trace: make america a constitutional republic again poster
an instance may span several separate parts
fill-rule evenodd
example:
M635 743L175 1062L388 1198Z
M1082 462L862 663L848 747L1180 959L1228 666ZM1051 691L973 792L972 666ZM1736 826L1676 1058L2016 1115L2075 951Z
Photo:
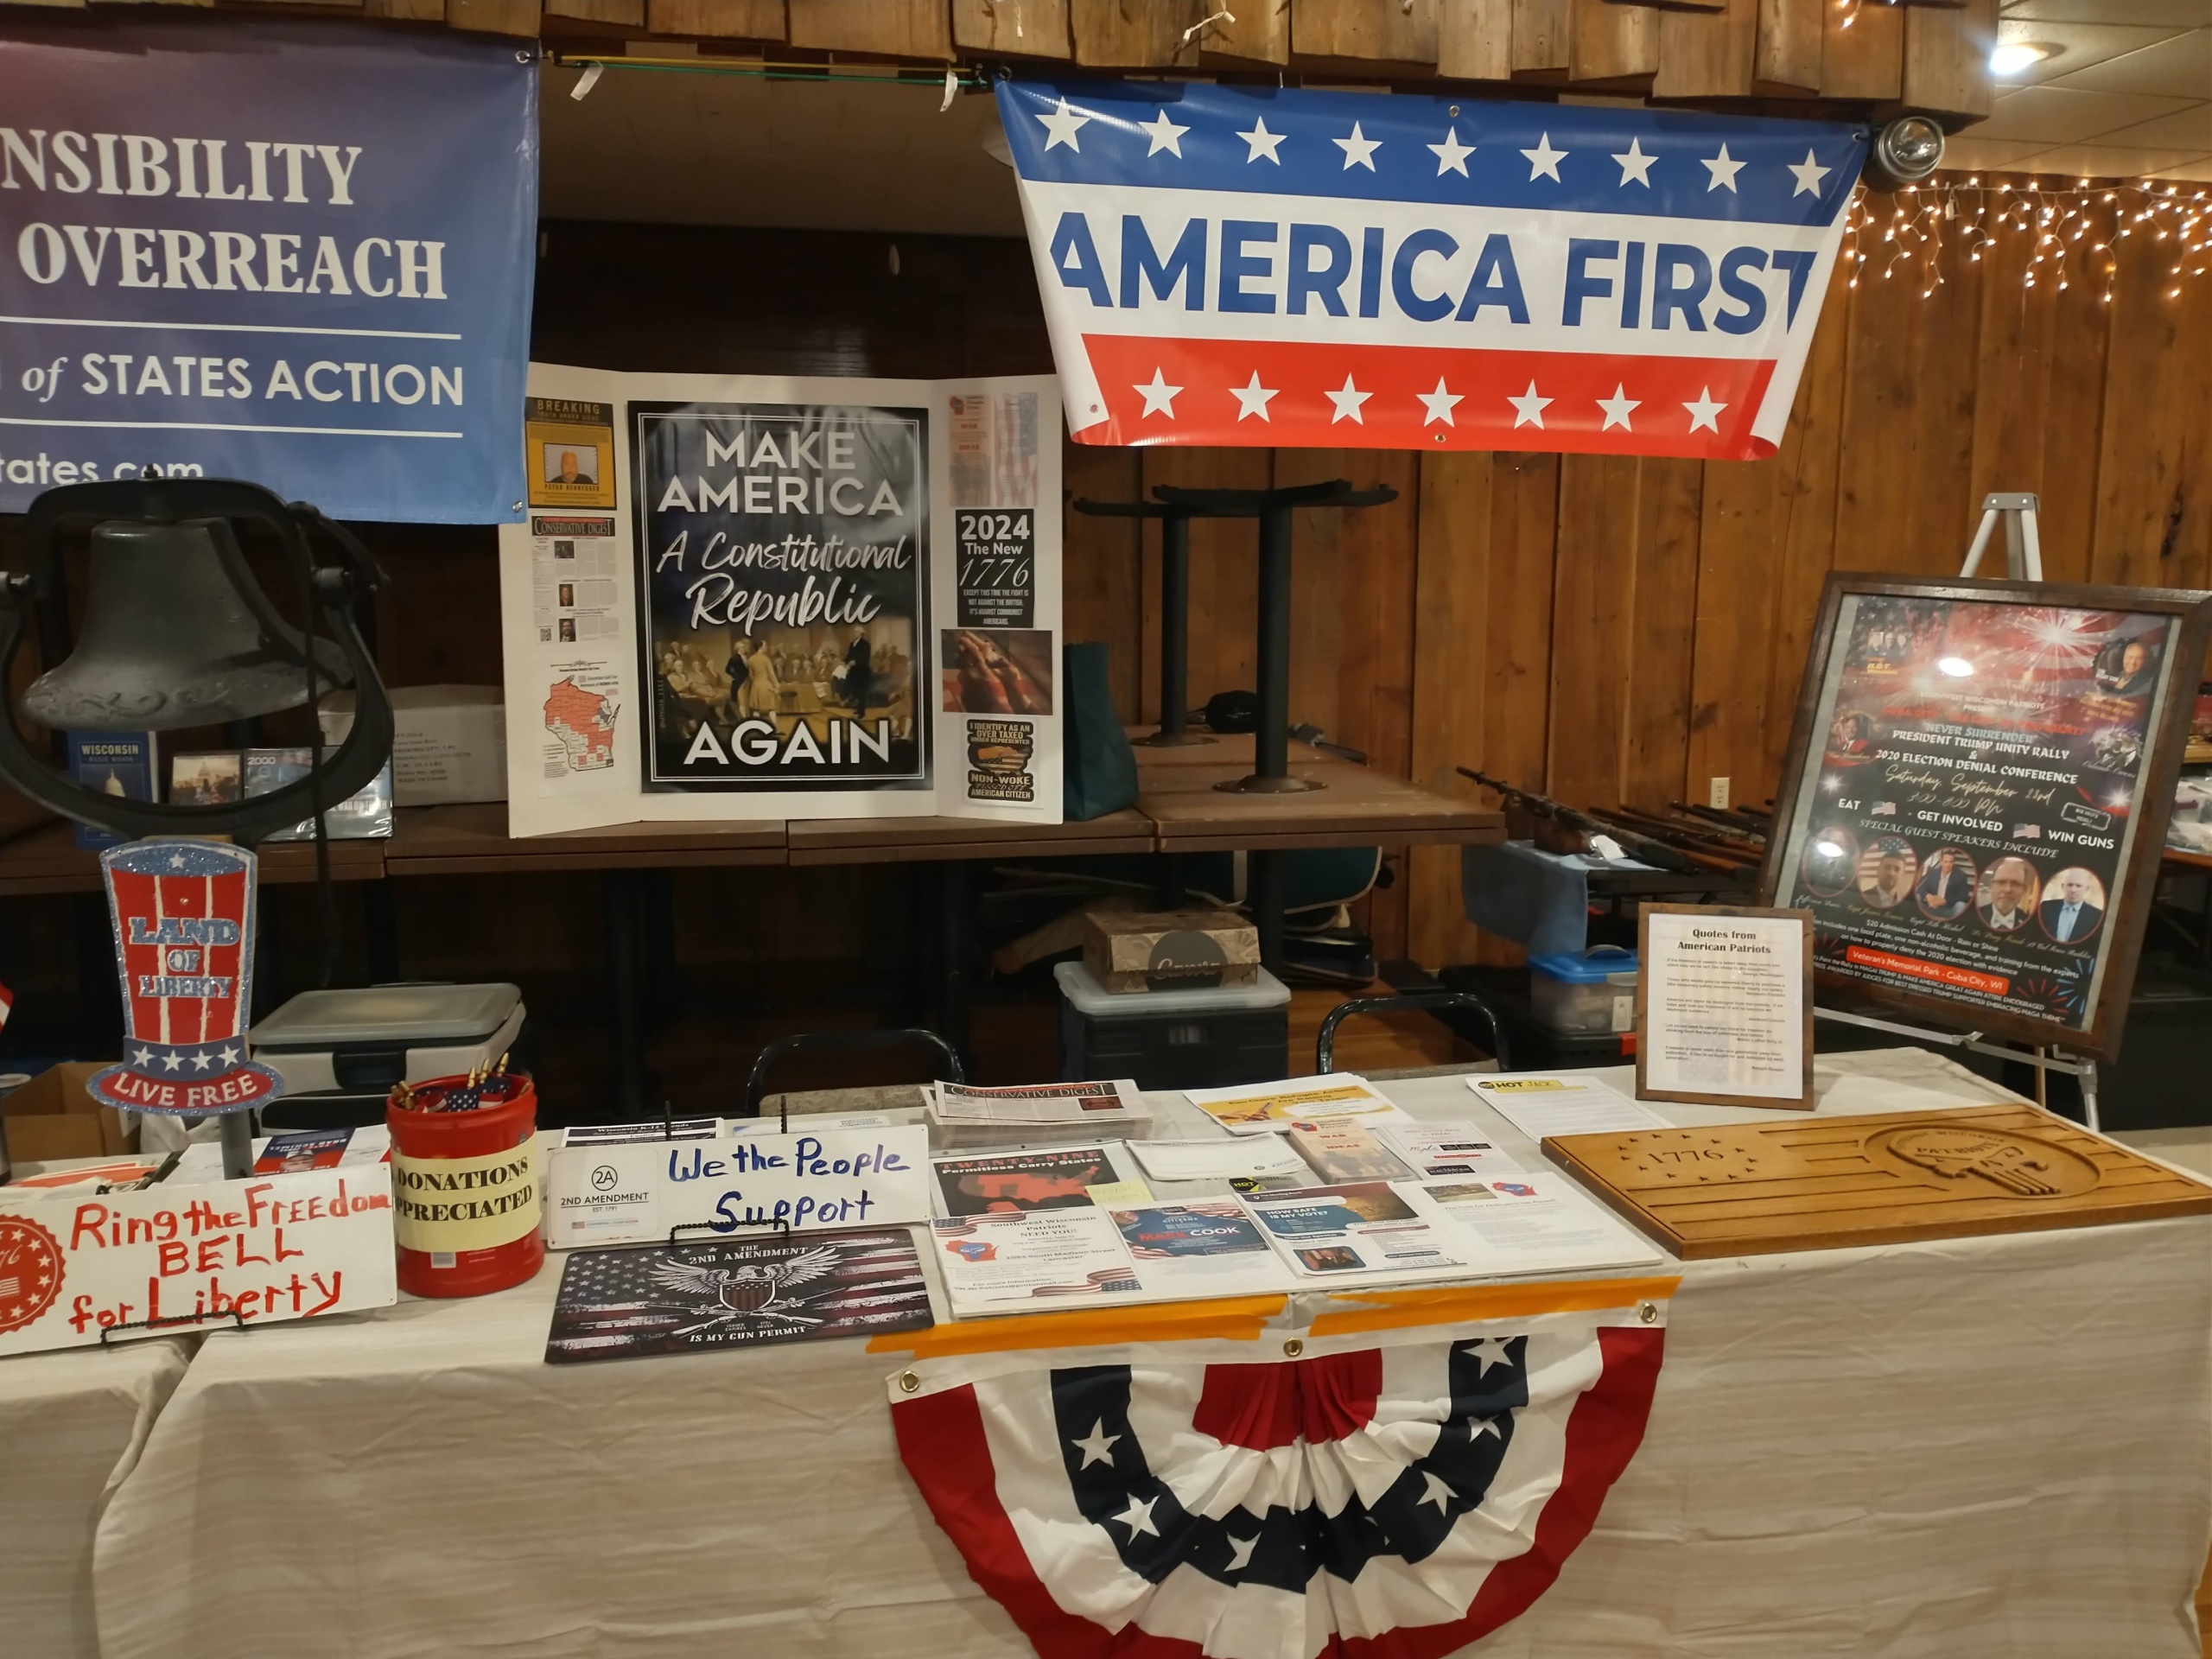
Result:
M828 378L626 375L534 364L524 421L525 523L501 529L502 637L509 709L510 833L519 836L649 821L758 822L855 817L957 816L1056 823L1061 817L1059 394L1051 377L925 381Z
M1867 147L1865 127L1675 111L1174 83L1003 80L996 90L1073 436L1077 442L1535 450L1755 459L1775 453L1808 349Z

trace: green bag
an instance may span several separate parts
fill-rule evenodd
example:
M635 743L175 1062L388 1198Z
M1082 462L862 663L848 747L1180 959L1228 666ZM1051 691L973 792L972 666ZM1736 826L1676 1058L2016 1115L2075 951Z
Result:
M1135 754L1115 709L1109 677L1109 647L1104 642L1068 643L1063 651L1062 683L1065 714L1064 780L1064 817L1070 822L1087 821L1135 804L1139 792Z

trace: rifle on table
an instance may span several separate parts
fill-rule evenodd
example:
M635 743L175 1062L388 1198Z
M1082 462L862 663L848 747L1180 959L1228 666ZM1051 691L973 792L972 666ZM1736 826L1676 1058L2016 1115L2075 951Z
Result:
M1614 824L1541 795L1522 790L1476 769L1459 766L1456 771L1497 793L1536 817L1549 821L1585 836L1604 835L1616 841L1629 855L1652 867L1677 874L1695 874L1709 870L1729 870L1736 868L1728 861L1677 849L1624 826Z

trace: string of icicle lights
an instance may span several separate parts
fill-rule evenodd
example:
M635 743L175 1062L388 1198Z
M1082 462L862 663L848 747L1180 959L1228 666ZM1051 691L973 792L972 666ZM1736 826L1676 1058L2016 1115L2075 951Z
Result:
M2034 240L2021 280L2027 289L2046 285L2063 292L2076 283L2095 283L2109 304L2121 253L2159 260L2166 298L2179 298L2184 283L2203 276L2212 264L2212 203L2204 189L2152 180L2098 185L2086 180L2069 186L1983 182L1979 175L1898 188L1886 213L1859 188L1849 208L1843 257L1852 288L1869 280L1914 282L1926 300L1945 284L1944 257L1973 264L2007 238L2025 234Z

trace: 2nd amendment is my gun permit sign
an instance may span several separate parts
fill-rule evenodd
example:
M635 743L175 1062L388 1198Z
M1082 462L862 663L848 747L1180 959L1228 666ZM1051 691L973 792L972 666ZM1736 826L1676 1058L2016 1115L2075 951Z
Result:
M1879 1244L1970 1235L2054 1229L2212 1212L2212 1188L2025 1103L1904 1114L1825 1116L1772 1123L1546 1137L1541 1148L1631 1222L1684 1260Z

